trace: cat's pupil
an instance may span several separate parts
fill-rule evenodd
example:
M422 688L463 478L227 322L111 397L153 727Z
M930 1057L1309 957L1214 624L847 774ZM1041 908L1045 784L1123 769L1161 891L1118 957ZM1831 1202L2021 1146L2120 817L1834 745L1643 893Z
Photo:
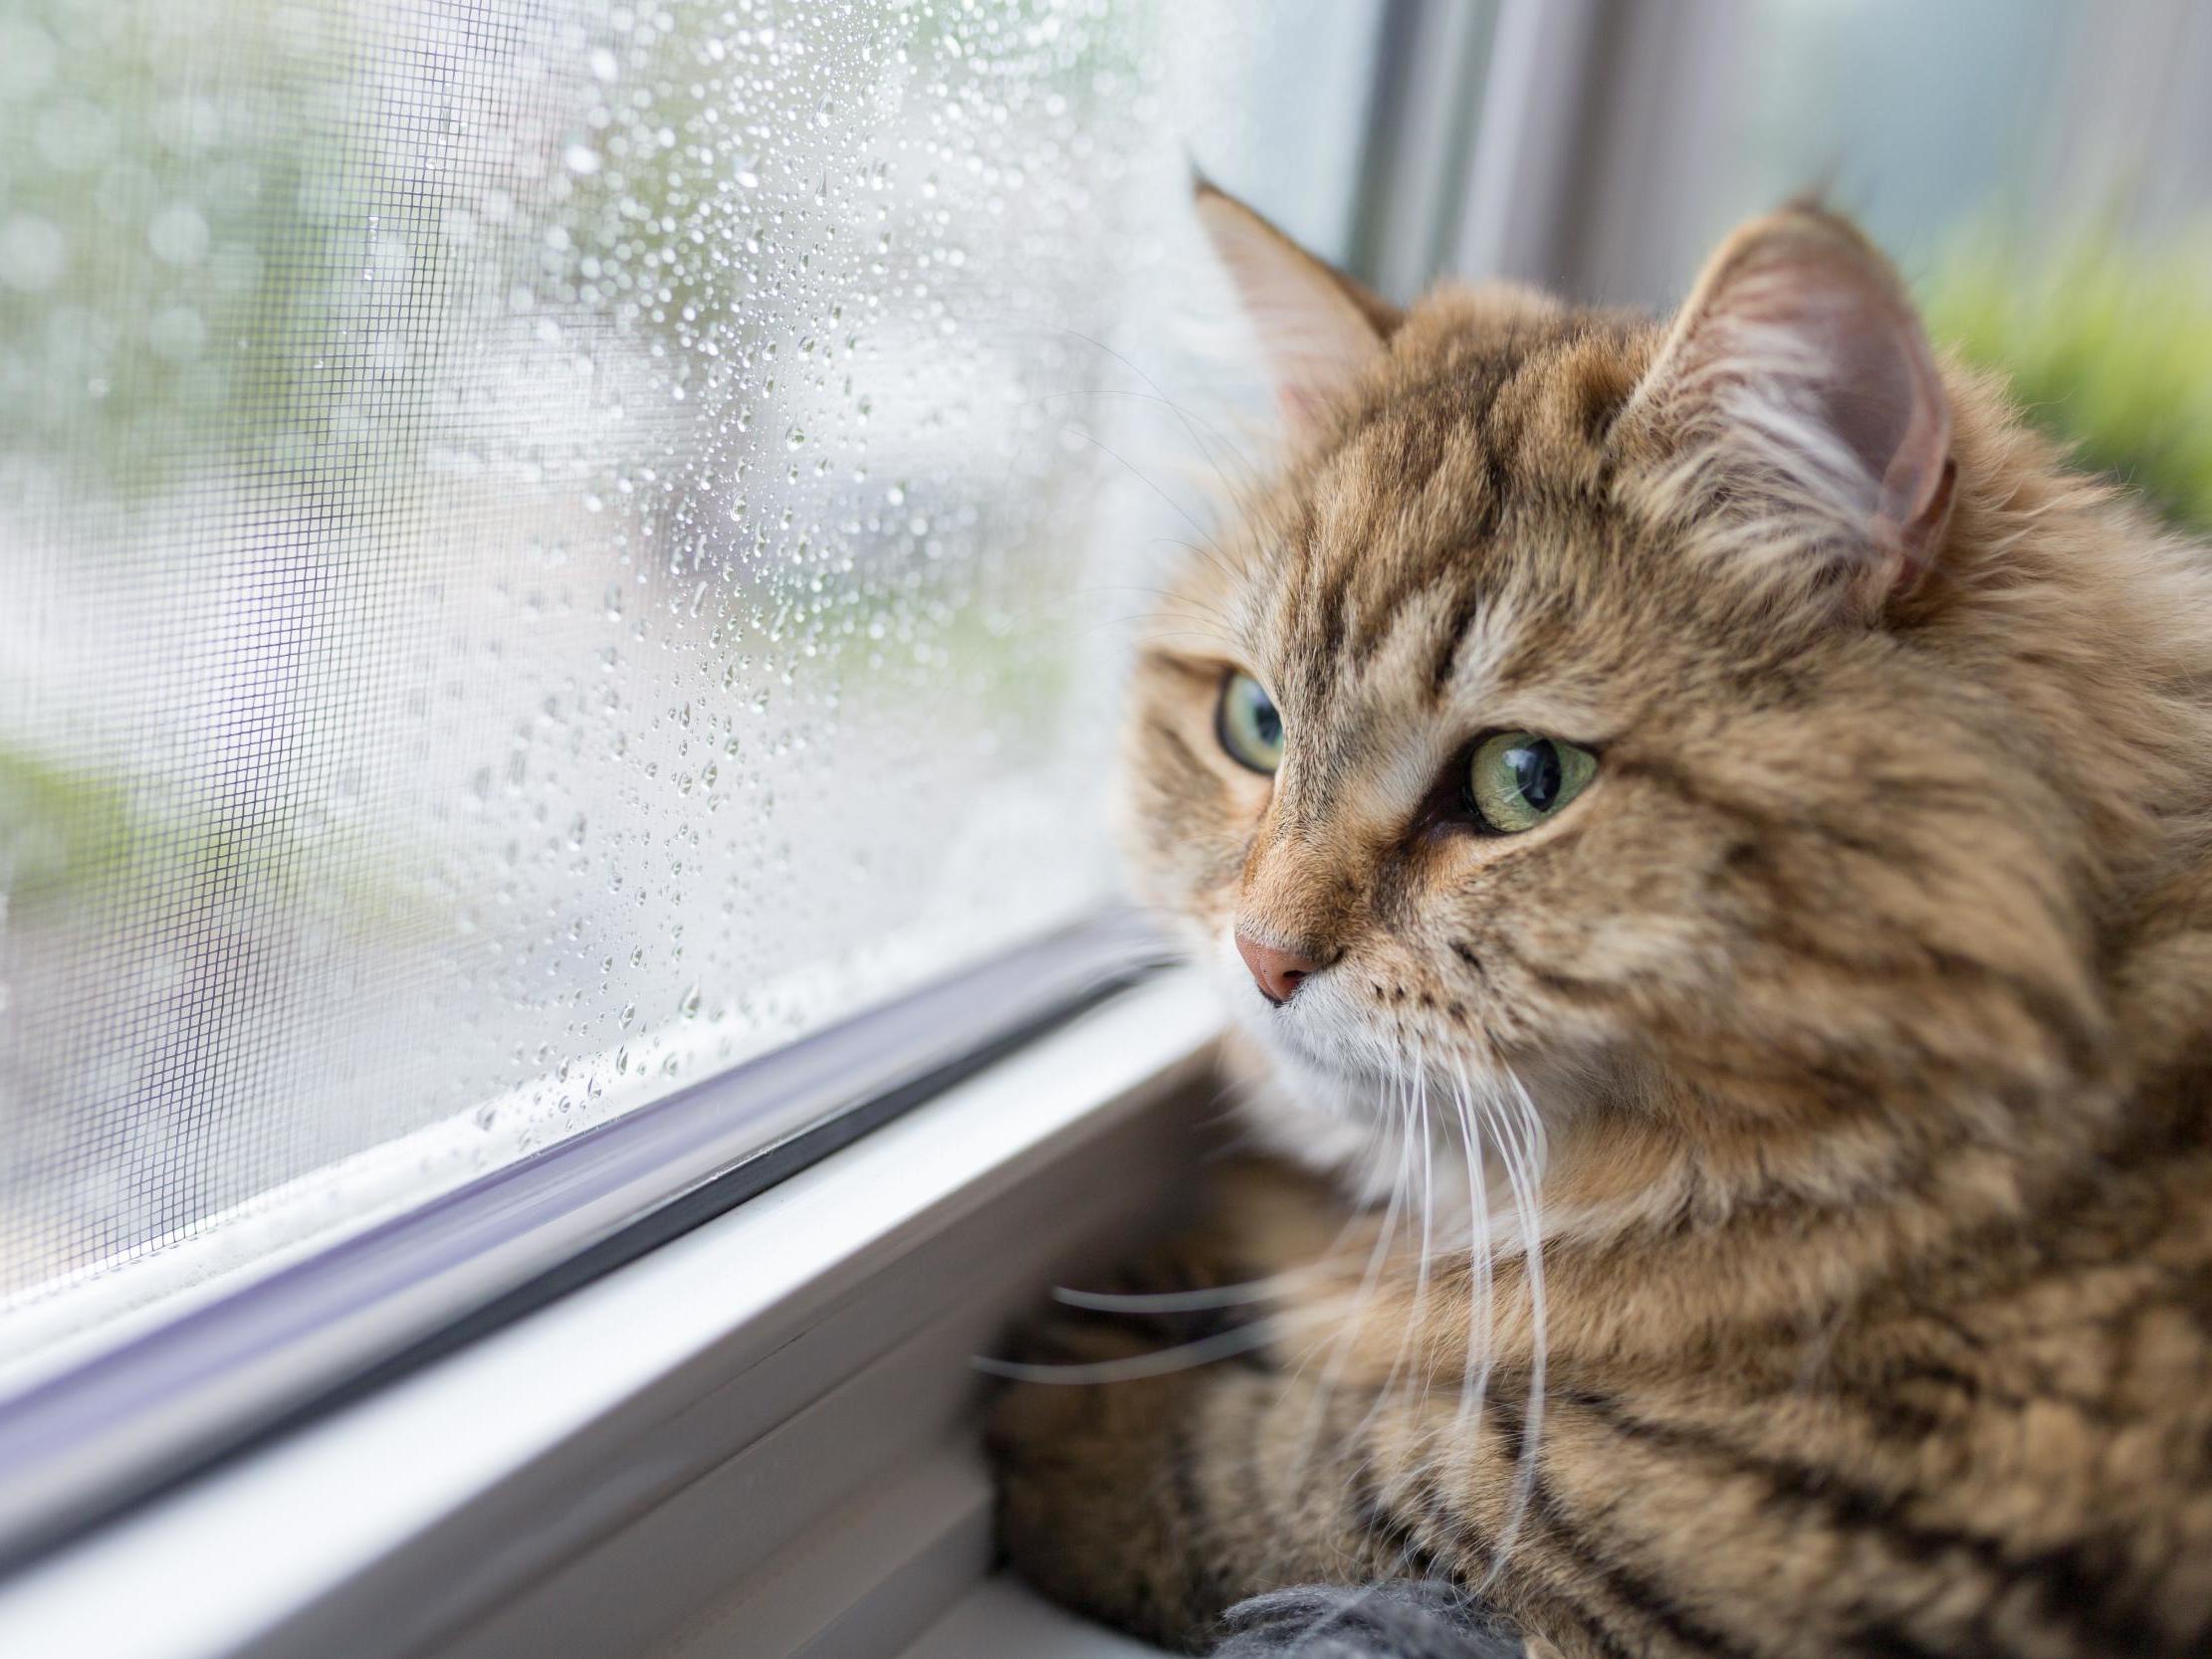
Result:
M1562 762L1556 747L1549 739L1538 739L1509 750L1505 758L1522 799L1536 812L1548 811L1558 798L1563 780Z
M1280 743L1282 736L1282 725L1279 713L1265 695L1255 688L1252 693L1251 720L1254 733L1265 746L1272 747Z

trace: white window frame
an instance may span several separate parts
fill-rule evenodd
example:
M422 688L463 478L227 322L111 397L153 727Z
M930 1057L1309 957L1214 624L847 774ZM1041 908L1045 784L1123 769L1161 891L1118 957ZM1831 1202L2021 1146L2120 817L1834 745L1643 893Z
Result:
M1218 1007L1193 971L1176 969L1143 982L776 1186L589 1285L188 1484L51 1555L0 1588L0 1652L144 1659L213 1659L216 1654L593 1658L817 1652L894 1653L982 1583L990 1563L990 1486L973 1441L980 1380L968 1361L1057 1274L1161 1224L1192 1166ZM965 1617L1037 1617L985 1600Z

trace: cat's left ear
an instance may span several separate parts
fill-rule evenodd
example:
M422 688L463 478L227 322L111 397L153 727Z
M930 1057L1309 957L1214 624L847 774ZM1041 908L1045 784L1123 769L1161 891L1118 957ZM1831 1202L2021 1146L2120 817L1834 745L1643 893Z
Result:
M1308 252L1245 204L1202 179L1195 184L1195 209L1224 266L1266 357L1282 408L1294 429L1309 430L1325 421L1328 411L1367 366L1382 355L1386 339L1397 327L1404 313L1371 291Z
M1847 607L1870 620L1914 586L1932 562L1948 518L1955 477L1949 407L1932 351L1902 284L1889 264L1850 223L1817 207L1797 205L1736 231L1712 258L1621 420L1624 434L1644 427L1688 462L1676 486L1720 496L1754 532L1744 539L1763 557L1813 566L1786 572L1792 582L1843 597Z

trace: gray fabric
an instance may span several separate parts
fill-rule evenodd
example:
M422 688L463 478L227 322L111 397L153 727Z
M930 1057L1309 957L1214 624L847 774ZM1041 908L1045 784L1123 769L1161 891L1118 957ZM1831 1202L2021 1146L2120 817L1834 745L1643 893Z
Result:
M1230 1634L1216 1651L1215 1659L1264 1659L1295 1654L1300 1659L1522 1659L1525 1650L1519 1637L1448 1581L1406 1579L1361 1586L1303 1585L1253 1597L1231 1608L1223 1620Z

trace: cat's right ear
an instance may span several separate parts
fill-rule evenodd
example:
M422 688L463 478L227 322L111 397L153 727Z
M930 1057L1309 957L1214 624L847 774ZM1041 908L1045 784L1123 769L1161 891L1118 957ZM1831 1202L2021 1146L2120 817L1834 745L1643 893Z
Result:
M1362 285L1310 254L1248 206L1202 179L1195 184L1195 208L1224 266L1266 357L1284 415L1298 429L1315 427L1354 379L1380 355L1404 313Z
M1816 205L1800 204L1753 222L1730 236L1709 264L1616 427L1623 437L1656 436L1682 460L1670 476L1674 494L1691 505L1727 505L1740 521L1742 550L1765 573L1834 597L1868 618L1912 589L1932 563L1948 518L1954 480L1948 402L1935 358L1901 282L1886 260L1850 224Z

